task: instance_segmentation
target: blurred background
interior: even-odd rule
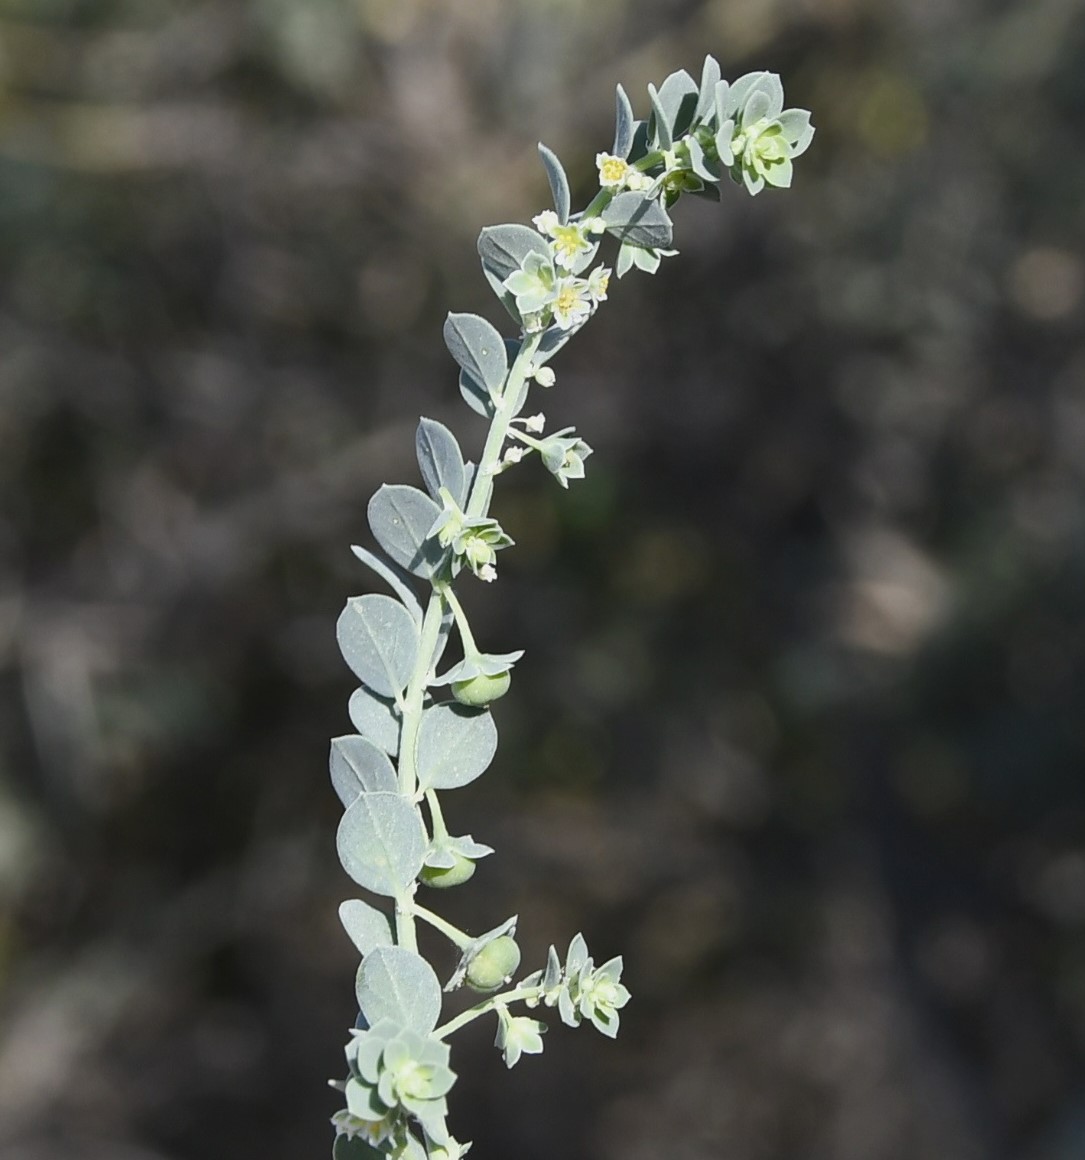
[[[549,202],[536,139],[559,151],[582,206],[612,135],[613,84],[623,82],[643,115],[646,83],[715,53],[730,78],[756,67],[776,71],[819,128],[790,193],[684,200],[676,209],[678,259],[613,285],[610,303],[555,363],[559,383],[542,401],[552,428],[574,423],[595,449],[586,481],[563,493],[534,462],[504,476],[496,513],[518,542],[493,590],[463,586],[483,648],[528,650],[496,715],[504,742],[490,775],[447,800],[450,824],[498,847],[467,890],[441,897],[451,918],[476,931],[519,911],[526,968],[582,928],[599,959],[624,951],[633,996],[618,1043],[553,1027],[545,1053],[506,1073],[486,1024],[456,1037],[453,1127],[481,1160],[1081,1160],[1085,1142],[1085,28],[1080,0],[2,0],[0,10],[0,1156],[5,1160],[297,1160],[328,1155],[356,962],[335,910],[353,891],[333,852],[339,808],[326,777],[328,737],[347,731],[351,680],[335,649],[334,622],[346,597],[372,588],[347,545],[367,541],[365,502],[382,480],[417,482],[412,433],[419,413],[448,422],[476,455],[482,424],[461,405],[439,327],[448,308],[504,316],[482,281],[473,244],[482,225],[528,219]]]

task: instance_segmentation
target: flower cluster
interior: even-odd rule
[[[623,965],[621,956],[616,956],[596,969],[582,935],[578,933],[571,941],[563,967],[554,947],[550,947],[546,969],[526,978],[520,986],[538,988],[538,999],[528,1001],[530,1006],[540,1001],[549,1007],[557,1006],[563,1022],[572,1027],[578,1026],[586,1018],[602,1033],[612,1038],[618,1034],[620,1018],[617,1012],[629,1002],[629,991],[620,981]]]
[[[430,529],[428,535],[435,536],[442,548],[450,548],[456,565],[466,564],[479,579],[490,582],[496,579],[496,551],[515,543],[502,529],[496,520],[488,517],[467,517],[446,488],[441,488],[440,493],[444,505],[440,514]]]
[[[406,1115],[418,1121],[430,1139],[440,1144],[448,1140],[446,1095],[454,1083],[455,1075],[448,1067],[449,1047],[444,1043],[401,1028],[390,1020],[382,1020],[370,1029],[356,1031],[346,1049],[350,1075],[345,1086],[348,1113],[356,1120],[371,1126],[366,1131],[369,1142],[378,1143],[393,1135]]]

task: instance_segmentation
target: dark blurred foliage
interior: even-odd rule
[[[334,910],[352,891],[333,854],[338,807],[325,776],[327,738],[347,730],[348,680],[332,632],[342,601],[372,584],[348,553],[381,480],[416,480],[411,435],[419,412],[450,422],[476,452],[481,426],[460,404],[439,327],[447,308],[500,314],[478,271],[473,242],[482,224],[527,219],[547,202],[535,139],[558,149],[584,199],[611,132],[612,86],[620,79],[644,110],[644,84],[716,52],[727,75],[770,67],[820,128],[790,194],[680,204],[676,258],[655,279],[631,275],[557,363],[558,384],[542,401],[552,426],[575,423],[596,450],[586,481],[564,494],[533,464],[504,477],[498,513],[518,541],[493,589],[466,591],[485,648],[528,650],[497,716],[504,742],[492,774],[450,799],[451,822],[499,849],[447,909],[472,930],[521,912],[527,963],[581,928],[602,958],[624,949],[633,999],[619,1043],[554,1027],[544,1055],[507,1074],[481,1025],[460,1038],[454,1125],[482,1160],[987,1160],[1077,1160],[1085,1154],[1085,66],[1085,25],[1079,0],[6,0],[0,7],[0,554],[0,1155],[6,1160],[290,1160],[327,1155],[355,962]]]

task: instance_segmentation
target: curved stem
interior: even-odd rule
[[[503,1005],[522,1000],[539,998],[541,991],[538,986],[516,988],[491,997],[479,1004],[468,1009],[439,1027],[432,1034],[434,1038],[443,1039],[455,1031],[491,1011],[499,1004]]]
[[[473,940],[471,936],[453,925],[434,912],[419,904],[412,903],[415,916],[425,921],[443,934],[460,949],[464,950]]]
[[[475,654],[479,651],[476,644],[465,613],[459,601],[450,585],[443,590],[445,599],[452,610],[461,639],[465,657]]]
[[[496,403],[496,409],[475,476],[465,513],[468,518],[476,518],[485,515],[492,494],[494,473],[498,465],[511,420],[515,417],[512,413],[511,401],[517,397],[528,376],[534,357],[542,338],[542,332],[527,335],[511,367],[502,392]]]
[[[447,838],[448,832],[436,791],[429,788],[426,792],[426,800],[430,810],[434,839]]]

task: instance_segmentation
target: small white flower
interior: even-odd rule
[[[592,271],[587,280],[587,290],[594,303],[599,303],[607,299],[607,291],[612,271],[608,267],[600,266]]]
[[[540,412],[535,415],[527,417],[522,420],[526,431],[534,433],[540,433],[544,430],[545,422],[545,418],[544,414]],[[550,376],[553,380],[553,371],[550,371]],[[549,368],[539,368],[542,370]]]
[[[532,219],[539,231],[550,238],[550,250],[555,263],[567,270],[573,269],[581,256],[593,254],[596,246],[586,235],[586,226],[578,223],[562,224],[555,211],[544,211]]]
[[[555,372],[549,366],[542,366],[535,371],[533,377],[535,382],[540,386],[546,388],[552,387],[556,380]]]
[[[620,189],[624,187],[631,169],[627,161],[612,154],[601,152],[596,155],[596,163],[599,174],[599,185],[605,189]]]
[[[486,582],[493,582],[496,578],[496,568],[491,564],[484,564],[476,573],[478,578]]]
[[[593,303],[588,291],[588,283],[583,279],[570,277],[559,280],[557,292],[551,304],[554,320],[561,329],[568,330],[586,320],[592,312]]]
[[[519,463],[523,458],[526,453],[525,448],[518,446],[510,446],[504,451],[503,462],[508,465]]]
[[[627,178],[626,185],[629,190],[640,192],[645,191],[651,187],[653,183],[653,179],[647,174],[636,170],[632,170]]]
[[[560,226],[560,220],[554,210],[545,210],[535,216],[532,220],[538,231],[543,234],[547,235],[551,235],[554,228]]]
[[[588,233],[595,234],[601,234],[605,232],[607,228],[607,222],[602,216],[595,216],[583,223],[584,227]]]

